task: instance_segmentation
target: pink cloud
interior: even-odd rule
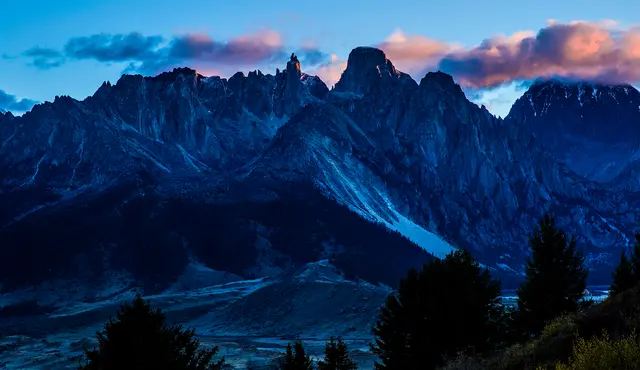
[[[284,52],[281,35],[275,31],[267,29],[256,33],[238,36],[225,42],[213,40],[209,35],[203,34],[187,34],[174,38],[171,43],[169,50],[169,57],[191,60],[208,61],[218,64],[232,64],[249,65],[263,62],[280,55]]]
[[[377,45],[398,68],[419,78],[428,70],[438,69],[451,74],[464,86],[475,88],[495,87],[514,81],[529,80],[542,77],[561,77],[607,83],[635,83],[640,81],[640,26],[621,28],[618,22],[610,19],[596,22],[578,21],[563,23],[550,19],[546,26],[537,32],[529,31],[522,31],[509,35],[501,35],[486,39],[477,46],[468,48],[442,42],[419,35],[409,35],[399,30],[390,35],[385,41]]]
[[[496,37],[483,41],[479,46],[470,49],[454,51],[442,59],[439,64],[440,69],[453,75],[461,84],[476,88],[499,86],[514,80],[527,80],[543,77],[561,77],[607,83],[632,83],[640,81],[640,31],[636,28],[618,29],[614,21],[591,22],[577,21],[566,24],[550,21],[548,25],[536,34],[528,33],[517,34],[510,37]]]
[[[418,35],[408,35],[401,30],[396,30],[384,41],[376,46],[385,52],[386,56],[400,69],[409,73],[422,71],[426,68],[434,67],[445,56],[460,47],[453,45],[430,39],[424,36]]]
[[[309,73],[313,75],[316,75],[322,79],[328,87],[332,87],[340,78],[347,65],[347,60],[342,60],[335,54],[331,54],[330,60],[326,63],[320,65]]]

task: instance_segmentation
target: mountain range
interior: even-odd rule
[[[346,69],[332,90],[318,77],[304,74],[294,54],[283,70],[271,75],[256,71],[225,78],[205,77],[186,67],[152,77],[125,74],[114,85],[106,82],[91,96],[82,101],[63,96],[37,106],[20,117],[0,112],[0,289],[5,291],[58,279],[96,281],[115,271],[124,272],[151,291],[160,291],[174,283],[194,260],[209,268],[251,279],[277,274],[325,258],[349,276],[394,286],[409,268],[443,256],[455,248],[468,249],[508,287],[520,280],[528,250],[528,237],[545,211],[555,214],[559,225],[575,236],[585,253],[592,283],[606,282],[622,248],[629,247],[640,213],[637,194],[640,172],[638,161],[640,92],[630,86],[610,86],[554,80],[536,82],[517,100],[508,116],[502,120],[466,98],[464,91],[444,72],[429,72],[418,82],[396,68],[380,49],[359,46],[350,53]]]

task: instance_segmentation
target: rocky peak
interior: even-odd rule
[[[59,107],[68,107],[72,105],[76,102],[74,99],[67,95],[63,95],[59,96],[55,96],[53,103],[54,106]]]
[[[290,59],[287,63],[287,67],[286,68],[287,74],[289,74],[293,77],[293,76],[297,76],[299,80],[301,73],[302,75],[301,70],[300,63],[297,57],[294,53],[292,53]]]
[[[536,81],[514,104],[510,112],[509,116],[529,125],[534,129],[558,131],[572,135],[576,135],[598,141],[614,144],[631,140],[640,142],[640,92],[630,85],[608,85],[579,82],[563,82],[558,80]]]
[[[616,177],[627,165],[640,144],[640,92],[629,85],[610,85],[582,82],[568,82],[557,80],[538,80],[514,104],[507,118],[511,119],[516,123],[525,126],[535,134],[539,141],[567,166],[580,175],[595,181],[608,181]]]
[[[301,72],[300,63],[296,55],[292,53],[290,59],[287,63],[286,69],[282,71],[276,69],[276,85],[274,91],[276,100],[274,102],[274,111],[277,116],[281,117],[285,115],[291,118],[303,106],[314,99],[323,99],[328,91],[327,87],[320,79],[315,76],[311,77]]]
[[[303,73],[300,80],[304,86],[305,85],[308,88],[311,95],[321,100],[325,98],[329,92],[329,90],[325,83],[317,76],[310,75]]]
[[[5,124],[13,120],[14,116],[11,112],[0,109],[0,138],[4,137],[3,132],[7,125]]]
[[[118,80],[115,85],[115,87],[120,87],[128,85],[136,84],[140,83],[143,79],[143,76],[139,74],[123,74]]]
[[[243,72],[236,72],[235,74],[231,76],[228,80],[228,86],[230,87],[233,92],[237,93],[241,91],[244,85],[244,82],[246,78]]]
[[[350,52],[347,63],[347,67],[340,79],[335,86],[335,91],[340,92],[347,92],[359,94],[366,94],[371,92],[382,84],[393,83],[407,79],[412,79],[408,75],[398,71],[388,59],[382,50],[371,47],[357,47]]]
[[[102,101],[108,97],[110,91],[111,91],[112,87],[111,83],[108,81],[106,81],[102,83],[102,84],[94,94],[91,98],[98,100],[98,101]]]
[[[172,82],[181,77],[184,78],[197,78],[198,75],[196,71],[190,68],[184,67],[180,68],[175,68],[169,72],[164,72],[156,76],[144,78],[153,81],[157,81]]]
[[[457,99],[466,99],[464,93],[459,85],[456,84],[452,76],[440,71],[435,72],[429,72],[421,79],[419,86],[420,91],[432,94],[436,97],[440,98],[449,97]]]
[[[348,59],[348,67],[367,69],[374,68],[380,66],[385,65],[390,62],[386,57],[385,53],[381,50],[373,47],[355,47],[350,53]]]

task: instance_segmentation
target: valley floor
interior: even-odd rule
[[[378,286],[344,279],[335,268],[324,261],[309,264],[301,269],[269,278],[222,282],[214,271],[203,272],[202,267],[191,269],[189,275],[163,293],[146,296],[154,307],[162,309],[169,321],[194,328],[204,346],[218,345],[227,362],[236,369],[267,369],[283,353],[287,343],[295,339],[303,340],[311,356],[322,357],[325,343],[332,335],[344,337],[361,369],[372,369],[374,358],[367,348],[371,338],[370,330],[380,306],[391,291],[388,287]],[[83,288],[67,283],[64,288],[57,285],[55,297],[51,295],[51,285],[0,295],[0,307],[6,307],[22,301],[35,301],[50,308],[49,312],[28,316],[8,316],[0,319],[0,369],[57,369],[76,368],[82,356],[84,347],[91,348],[95,343],[95,333],[116,311],[120,304],[133,298],[135,290],[122,285],[123,279],[116,279],[118,283],[110,284],[102,294],[96,287]]]
[[[146,296],[154,307],[162,309],[169,321],[194,328],[204,346],[219,345],[220,353],[234,369],[268,369],[284,351],[287,343],[295,339],[303,340],[311,357],[322,357],[325,343],[332,336],[340,336],[345,340],[361,370],[373,369],[374,357],[367,348],[372,339],[371,328],[379,312],[379,308],[392,290],[388,287],[344,279],[337,269],[324,260],[290,272],[271,277],[238,281],[198,265],[191,266],[177,283],[162,293]],[[83,286],[69,282],[56,285],[47,285],[18,292],[0,294],[0,308],[30,301],[47,308],[47,312],[36,312],[29,316],[0,315],[0,369],[76,369],[85,348],[91,348],[95,343],[95,334],[109,318],[113,317],[120,304],[134,297],[136,290],[127,285],[125,278],[114,279],[101,290],[94,286]],[[606,297],[600,287],[590,289],[595,301]],[[503,299],[506,304],[514,301],[512,292],[505,292]]]
[[[93,338],[89,340],[85,339],[86,335],[91,335],[92,331],[88,331],[55,334],[40,338],[21,336],[10,336],[0,339],[0,369],[76,369],[81,358],[84,346],[92,346],[95,342]],[[282,354],[289,340],[281,338],[220,337],[214,337],[200,336],[201,343],[206,347],[215,344],[220,347],[220,353],[226,357],[226,362],[236,369],[269,369]],[[351,356],[358,365],[358,369],[368,370],[373,368],[375,357],[368,350],[369,337],[361,339],[351,339],[346,341],[351,349]],[[317,338],[302,338],[311,357],[322,358],[325,343],[328,338]]]

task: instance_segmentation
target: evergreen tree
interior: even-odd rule
[[[194,337],[194,329],[185,329],[180,325],[168,326],[165,322],[165,315],[158,309],[152,309],[148,302],[137,296],[131,304],[124,304],[117,313],[115,320],[111,320],[105,324],[103,330],[97,333],[98,345],[94,350],[85,350],[86,364],[79,366],[81,370],[155,369],[160,370],[202,370],[207,369],[214,370],[221,369],[224,364],[224,358],[218,361],[213,361],[213,357],[218,353],[218,346],[211,349],[199,349],[200,345],[199,341]]]
[[[610,288],[610,294],[613,295],[618,294],[631,288],[635,285],[636,281],[636,275],[635,277],[633,266],[631,262],[626,256],[625,251],[623,250],[620,257],[620,261],[618,265],[613,273],[613,280],[612,284]]]
[[[621,255],[619,264],[613,273],[613,282],[610,288],[610,294],[613,295],[618,294],[635,286],[640,283],[640,234],[636,234],[635,237],[636,241],[628,259],[624,250],[623,250]]]
[[[313,364],[306,352],[303,345],[301,341],[297,340],[293,346],[289,342],[286,349],[284,358],[281,361],[280,366],[280,370],[313,370]]]
[[[456,356],[460,351],[471,350],[480,353],[493,349],[501,337],[500,322],[503,316],[503,310],[499,303],[500,285],[498,281],[492,279],[487,271],[481,268],[469,253],[464,251],[455,251],[442,260],[437,259],[427,264],[419,271],[412,269],[401,282],[397,294],[389,297],[381,310],[373,331],[375,342],[371,347],[380,360],[375,365],[376,369],[401,369],[406,370],[421,369],[433,369],[443,364],[444,359]]]
[[[640,282],[640,233],[637,233],[635,236],[636,241],[633,248],[632,252],[630,256],[630,264],[631,262],[634,278],[634,285]]]
[[[342,339],[338,338],[337,340],[332,336],[325,346],[325,356],[323,360],[318,363],[319,370],[355,370],[357,367],[350,357],[347,346]]]
[[[285,351],[285,355],[282,359],[280,365],[280,370],[294,370],[295,359],[292,346],[291,343],[288,343]]]
[[[573,237],[569,239],[566,233],[557,227],[554,218],[549,215],[545,215],[531,237],[529,243],[531,254],[527,261],[526,280],[517,291],[518,313],[518,324],[526,336],[539,334],[547,322],[563,314],[576,312],[580,307],[580,302],[583,297],[586,286],[586,279],[588,272],[584,266],[584,259],[582,255],[576,248],[576,243]]]

